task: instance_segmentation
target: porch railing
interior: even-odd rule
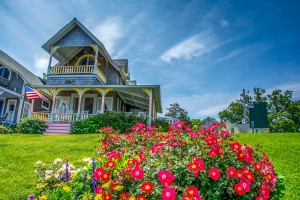
[[[54,75],[67,74],[93,74],[94,72],[94,65],[79,65],[77,66],[55,66],[50,68],[50,74]],[[96,73],[99,78],[105,83],[106,83],[106,76],[102,73],[98,67],[97,66],[97,71]]]
[[[53,122],[66,122],[71,123],[76,121],[77,119],[77,114],[75,113],[54,113],[53,118]],[[49,122],[51,114],[49,113],[38,112],[34,112],[33,114],[32,112],[32,118],[35,119],[40,120],[45,122]],[[83,120],[97,114],[80,114],[80,120]]]
[[[33,112],[32,114],[32,118],[38,120],[44,121],[46,122],[50,120],[50,113],[37,112]]]

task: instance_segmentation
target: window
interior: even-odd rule
[[[10,72],[6,67],[1,66],[0,69],[0,76],[8,80],[9,80]]]
[[[95,61],[95,56],[91,54],[86,54],[82,56],[77,60],[77,61],[75,65],[82,65],[80,66],[85,65],[94,65]]]
[[[50,102],[46,101],[43,100],[42,103],[42,108],[43,108],[47,110],[49,110],[50,106]]]

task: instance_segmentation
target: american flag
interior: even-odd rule
[[[48,100],[46,97],[30,87],[26,85],[25,88],[26,94],[26,98],[29,100],[39,99]]]

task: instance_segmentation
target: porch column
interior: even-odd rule
[[[149,101],[148,116],[148,126],[151,126],[152,116],[152,105],[153,99],[152,88],[148,89],[143,89],[143,91],[147,93],[149,97]]]
[[[83,94],[83,90],[84,89],[80,88],[78,94],[79,94],[78,109],[76,116],[76,119],[79,120],[80,120],[80,116],[81,104]]]
[[[153,122],[156,118],[156,109],[155,104],[153,99],[153,105],[152,103],[153,107],[153,111],[152,114],[153,112],[152,117]]]
[[[24,102],[24,98],[19,98],[19,104],[17,116],[17,120],[16,120],[18,123],[21,117],[21,115],[23,108]]]
[[[57,90],[58,89],[54,88],[53,93],[52,105],[51,109],[50,118],[50,123],[53,123],[54,119],[55,104],[56,100]]]
[[[95,56],[94,69],[93,73],[96,74],[97,74],[98,60],[98,45],[96,45],[95,49],[94,47],[95,52]]]
[[[101,93],[102,97],[101,104],[101,112],[103,115],[104,111],[105,99],[106,91],[103,89]]]
[[[53,51],[53,47],[51,47],[50,56],[48,67],[47,71],[47,75],[50,75],[51,66],[52,62]]]

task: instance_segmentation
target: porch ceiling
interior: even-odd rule
[[[97,85],[93,86],[89,85],[82,86],[72,85],[47,85],[39,86],[41,85],[37,86],[32,86],[33,88],[46,89],[52,89],[57,88],[55,89],[71,90],[75,88],[81,88],[86,89],[93,91],[100,88],[103,89],[111,89],[116,92],[125,103],[148,110],[149,97],[147,93],[142,90],[144,89],[152,89],[153,99],[156,110],[158,113],[162,113],[161,97],[160,92],[160,86],[158,85],[136,85],[132,86],[126,85],[105,85],[101,86]]]

